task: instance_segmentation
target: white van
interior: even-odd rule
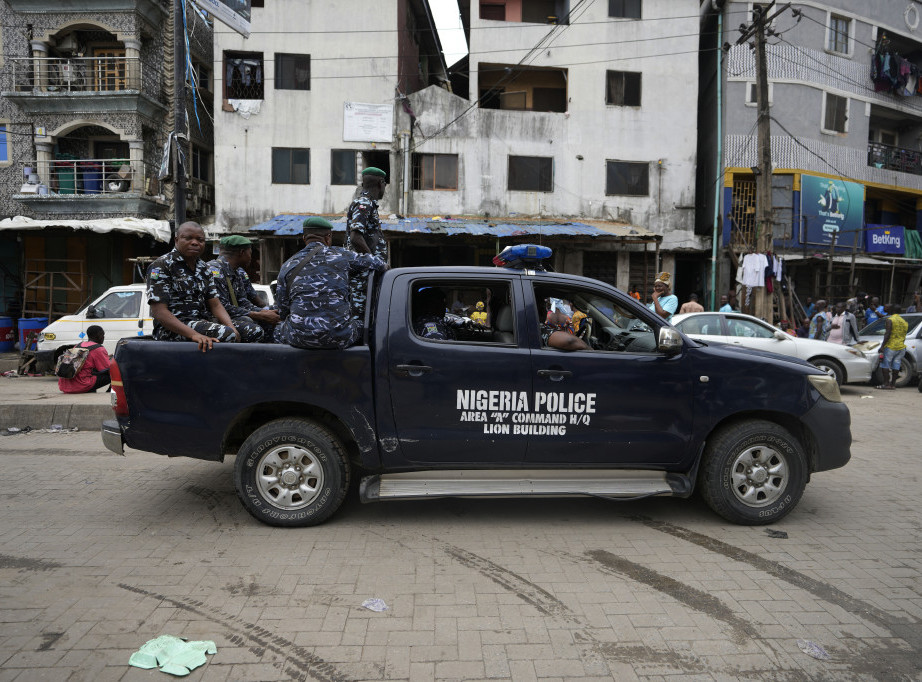
[[[94,325],[102,327],[105,332],[104,348],[112,356],[120,338],[152,335],[153,323],[145,294],[146,284],[139,283],[112,287],[86,307],[76,313],[62,317],[49,325],[40,333],[37,347],[38,353],[36,361],[40,371],[50,371],[53,367],[55,350],[63,346],[73,345],[85,340],[87,327]],[[269,285],[254,284],[254,288],[265,295],[271,305],[273,298]]]

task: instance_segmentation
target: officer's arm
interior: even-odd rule
[[[358,253],[369,254],[371,251],[362,233],[356,230],[353,230],[350,239],[353,250]]]
[[[211,348],[213,343],[218,341],[198,333],[193,329],[179,320],[169,309],[166,303],[151,301],[149,303],[152,318],[166,329],[197,343],[203,352]]]

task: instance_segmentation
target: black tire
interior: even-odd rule
[[[299,527],[316,525],[328,519],[340,506],[348,489],[351,472],[345,451],[335,436],[324,427],[314,422],[302,419],[281,419],[266,424],[254,431],[242,445],[236,456],[234,480],[238,496],[249,513],[267,525],[283,527]]]
[[[808,475],[806,459],[802,446],[788,430],[772,422],[761,420],[747,420],[716,431],[708,439],[698,477],[698,485],[705,502],[718,514],[727,520],[742,525],[763,525],[773,523],[784,517],[796,506],[804,491]],[[748,469],[747,464],[755,463],[759,466]]]
[[[835,378],[837,383],[840,387],[844,384],[846,376],[845,371],[841,364],[832,359],[824,357],[817,357],[809,360],[808,362],[825,373]]]

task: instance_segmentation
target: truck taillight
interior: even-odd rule
[[[112,391],[112,406],[116,416],[128,416],[128,406],[123,384],[118,365],[114,358],[110,362],[110,375]]]

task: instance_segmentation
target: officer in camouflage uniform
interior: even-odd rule
[[[275,333],[276,342],[308,349],[342,349],[354,344],[359,339],[361,328],[351,316],[349,293],[349,274],[372,270],[381,271],[388,269],[386,263],[375,255],[360,254],[332,245],[332,225],[320,217],[311,217],[303,222],[305,247],[289,259],[282,267],[278,277],[276,299],[282,323],[277,326]]]
[[[370,167],[362,170],[362,192],[351,204],[347,212],[346,248],[360,254],[371,254],[388,263],[388,245],[384,238],[378,213],[378,201],[383,198],[386,185],[386,172],[374,167]],[[359,325],[363,325],[368,281],[368,273],[367,271],[350,276],[350,289],[352,305],[352,317]]]
[[[457,340],[457,330],[465,326],[464,322],[456,321],[460,318],[446,318],[446,296],[440,289],[433,287],[425,287],[415,292],[412,300],[413,330],[420,337],[432,340]]]
[[[152,262],[147,275],[147,296],[154,322],[153,335],[156,340],[179,341],[188,340],[198,344],[203,352],[212,348],[213,342],[231,342],[239,340],[239,334],[219,299],[209,268],[200,259],[206,243],[204,230],[195,222],[182,223],[176,233],[174,250]]]
[[[275,324],[280,321],[277,311],[264,309],[261,297],[252,285],[244,268],[250,263],[252,255],[252,242],[244,236],[232,235],[220,239],[220,257],[208,263],[220,301],[230,316],[244,343],[256,343],[271,339]]]

